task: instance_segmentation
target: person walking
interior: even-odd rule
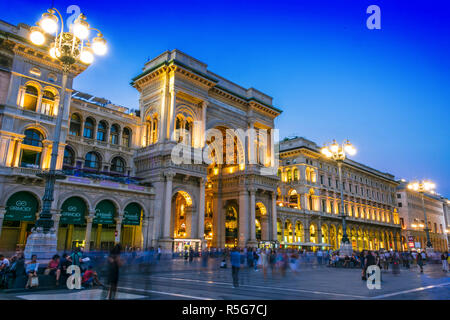
[[[321,265],[322,264],[323,254],[322,250],[320,248],[317,252],[317,259],[318,265]]]
[[[372,265],[376,265],[376,260],[374,256],[370,250],[369,250],[365,258],[365,264],[364,262],[365,267],[364,272],[364,276],[362,280],[367,280],[367,275],[368,277],[367,271],[368,267]]]
[[[241,261],[241,257],[240,253],[237,248],[234,248],[230,255],[230,260],[232,268],[232,270],[233,288],[235,288],[239,287],[239,272]]]
[[[262,267],[264,279],[266,279],[267,273],[268,257],[268,253],[267,255],[266,249],[262,249],[260,255],[260,262]]]
[[[423,259],[422,254],[418,253],[420,254],[417,254],[416,260],[417,264],[420,268],[420,272],[423,273]]]
[[[121,252],[121,248],[120,244],[116,244],[111,251],[108,260],[108,292],[107,299],[111,300],[115,299],[118,283],[119,277],[119,271],[121,264],[120,256]]]
[[[258,263],[259,257],[258,253],[256,249],[254,249],[253,252],[253,262],[254,270],[257,271],[258,271]]]
[[[400,272],[400,256],[398,252],[394,252],[392,258],[393,274],[398,275]]]
[[[443,252],[441,256],[442,267],[444,272],[448,272],[449,268],[448,261],[447,262],[448,256],[448,252]]]

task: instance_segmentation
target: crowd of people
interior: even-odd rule
[[[401,267],[408,269],[415,265],[422,273],[425,264],[438,256],[442,263],[442,270],[448,273],[450,261],[448,252],[436,253],[431,257],[424,251],[399,252],[390,250],[352,252],[352,256],[340,256],[339,251],[325,250],[310,250],[255,248],[238,248],[228,249],[209,248],[202,251],[196,251],[191,247],[180,254],[165,255],[165,263],[182,257],[186,263],[192,263],[198,256],[203,267],[208,267],[211,258],[215,258],[220,264],[220,268],[228,268],[228,261],[231,268],[233,287],[239,287],[239,270],[246,268],[250,271],[262,271],[265,280],[269,274],[273,277],[279,276],[284,277],[289,270],[294,274],[298,274],[303,266],[321,266],[351,268],[361,268],[362,272],[361,278],[366,281],[368,267],[375,264],[382,270],[387,271],[391,269],[393,274],[398,274]],[[81,284],[84,289],[95,286],[104,288],[105,298],[110,299],[115,299],[119,278],[119,270],[123,265],[126,272],[137,266],[136,272],[146,272],[142,267],[155,265],[159,263],[163,252],[160,247],[147,249],[143,251],[138,248],[122,248],[118,243],[109,253],[92,251],[86,255],[80,247],[75,248],[71,253],[55,254],[45,266],[40,266],[36,255],[32,256],[30,261],[25,262],[23,251],[19,251],[9,259],[0,254],[0,288],[14,287],[14,283],[22,276],[25,281],[25,288],[29,289],[39,286],[39,274],[54,277],[56,287],[66,282],[69,275],[67,271],[69,267],[73,265],[79,267],[81,274]],[[107,282],[105,286],[100,279],[99,272]],[[101,273],[95,269],[107,266]]]

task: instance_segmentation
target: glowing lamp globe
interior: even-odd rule
[[[55,46],[54,42],[51,46],[50,50],[49,51],[50,56],[54,59],[59,58],[61,55],[61,53],[59,49],[55,47]]]
[[[107,51],[106,40],[102,37],[95,37],[92,42],[92,48],[93,50],[96,55],[105,55]]]
[[[80,61],[86,64],[90,64],[92,63],[94,59],[94,55],[93,54],[92,49],[91,49],[87,47],[83,49],[80,55]]]
[[[32,42],[32,43],[36,45],[40,45],[44,44],[45,40],[45,37],[43,33],[41,28],[37,27],[31,27],[30,30],[30,39]]]
[[[58,18],[54,15],[51,13],[44,13],[39,23],[39,24],[44,31],[50,34],[52,34],[56,32],[58,27]]]
[[[90,31],[89,30],[89,23],[84,20],[84,16],[80,16],[80,18],[76,20],[73,26],[73,31],[76,37],[82,40],[86,39],[89,35]]]

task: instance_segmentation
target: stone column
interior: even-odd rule
[[[205,143],[206,137],[206,118],[207,102],[203,102],[202,105],[202,119],[201,136],[200,147],[203,147]]]
[[[117,236],[115,238],[115,244],[120,243],[121,235],[121,231],[123,216],[123,214],[119,214],[118,217],[115,218],[116,222],[116,228]]]
[[[143,241],[142,250],[146,250],[148,247],[148,227],[149,223],[148,222],[148,218],[144,216],[143,218],[142,225]]]
[[[322,243],[322,231],[321,226],[322,228],[322,222],[320,218],[319,218],[317,222],[317,229],[318,243]]]
[[[10,167],[13,165],[12,163],[14,155],[15,139],[11,137],[2,136],[2,150],[0,150],[0,154],[1,152],[3,154],[1,163],[0,165],[8,167]]]
[[[269,218],[267,214],[261,216],[261,222],[260,220],[261,226],[261,240],[270,240],[269,225]]]
[[[277,196],[276,191],[275,191],[271,193],[271,201],[272,205],[271,212],[271,219],[270,223],[271,227],[271,233],[272,241],[277,241],[277,215],[276,196]]]
[[[42,105],[43,92],[42,91],[40,92],[39,93],[36,105],[36,110],[34,110],[38,113],[43,113],[41,109]]]
[[[306,202],[306,194],[300,194],[300,198],[301,206],[302,210],[307,210],[308,208]]]
[[[168,130],[168,135],[167,140],[172,140],[174,132],[174,127],[176,107],[176,94],[177,94],[176,90],[171,89],[170,94],[170,102],[169,111],[167,115],[168,116],[167,123],[169,131]]]
[[[204,227],[205,207],[205,184],[206,182],[204,178],[200,178],[199,183],[199,198],[198,213],[197,234],[197,238],[199,238],[202,242],[203,244],[204,238]]]
[[[257,246],[257,244],[255,232],[255,225],[256,213],[255,211],[256,207],[255,196],[256,192],[256,188],[251,187],[253,188],[249,188],[250,198],[250,214],[249,212],[250,219],[249,228],[250,228],[248,245],[252,246]]]
[[[91,210],[90,209],[89,214],[86,218],[87,226],[86,225],[85,242],[85,249],[83,249],[87,252],[89,252],[90,248],[90,244],[92,227],[93,220],[95,216],[95,210]]]
[[[308,219],[307,218],[304,222],[304,234],[305,242],[310,242],[310,223]]]
[[[249,204],[248,190],[244,190],[239,193],[239,212],[238,217],[239,221],[238,228],[238,246],[242,248],[246,246],[246,243],[249,238],[249,220],[248,222],[249,216],[248,210]]]
[[[54,222],[53,228],[54,228],[56,235],[58,235],[59,228],[59,224],[61,216],[61,210],[56,209],[52,209],[52,218]]]
[[[292,220],[291,221],[292,237],[292,242],[294,243],[296,242],[296,238],[295,227],[296,221]]]
[[[3,207],[1,208],[0,209],[0,236],[1,238],[2,229],[3,225],[4,217],[6,213],[6,209]]]
[[[16,167],[18,167],[20,163],[20,157],[22,141],[24,141],[21,139],[17,139],[16,141],[16,145],[14,158],[14,162],[13,166]]]
[[[170,238],[171,216],[171,212],[172,190],[172,186],[173,178],[176,174],[173,172],[165,172],[164,174],[166,178],[165,190],[164,209],[163,230],[163,239],[165,240],[169,240]]]
[[[47,140],[43,140],[42,142],[43,146],[41,161],[41,165],[42,169],[46,169],[49,168],[49,162],[50,158],[52,141]]]

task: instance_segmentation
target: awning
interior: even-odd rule
[[[142,209],[140,205],[136,203],[131,203],[126,206],[126,207],[124,211],[124,216],[122,224],[125,225],[140,225],[141,218],[142,214]]]
[[[116,210],[114,205],[111,201],[107,200],[104,200],[97,204],[97,205],[95,209],[96,211],[95,218],[93,219],[93,223],[96,224],[115,224],[115,223],[114,219]]]
[[[85,202],[81,198],[77,197],[72,197],[63,202],[61,209],[61,217],[60,224],[85,224],[85,215],[87,210]]]
[[[30,193],[25,191],[14,193],[8,200],[6,206],[6,213],[4,219],[11,221],[35,221],[38,206],[38,202],[36,198]]]

